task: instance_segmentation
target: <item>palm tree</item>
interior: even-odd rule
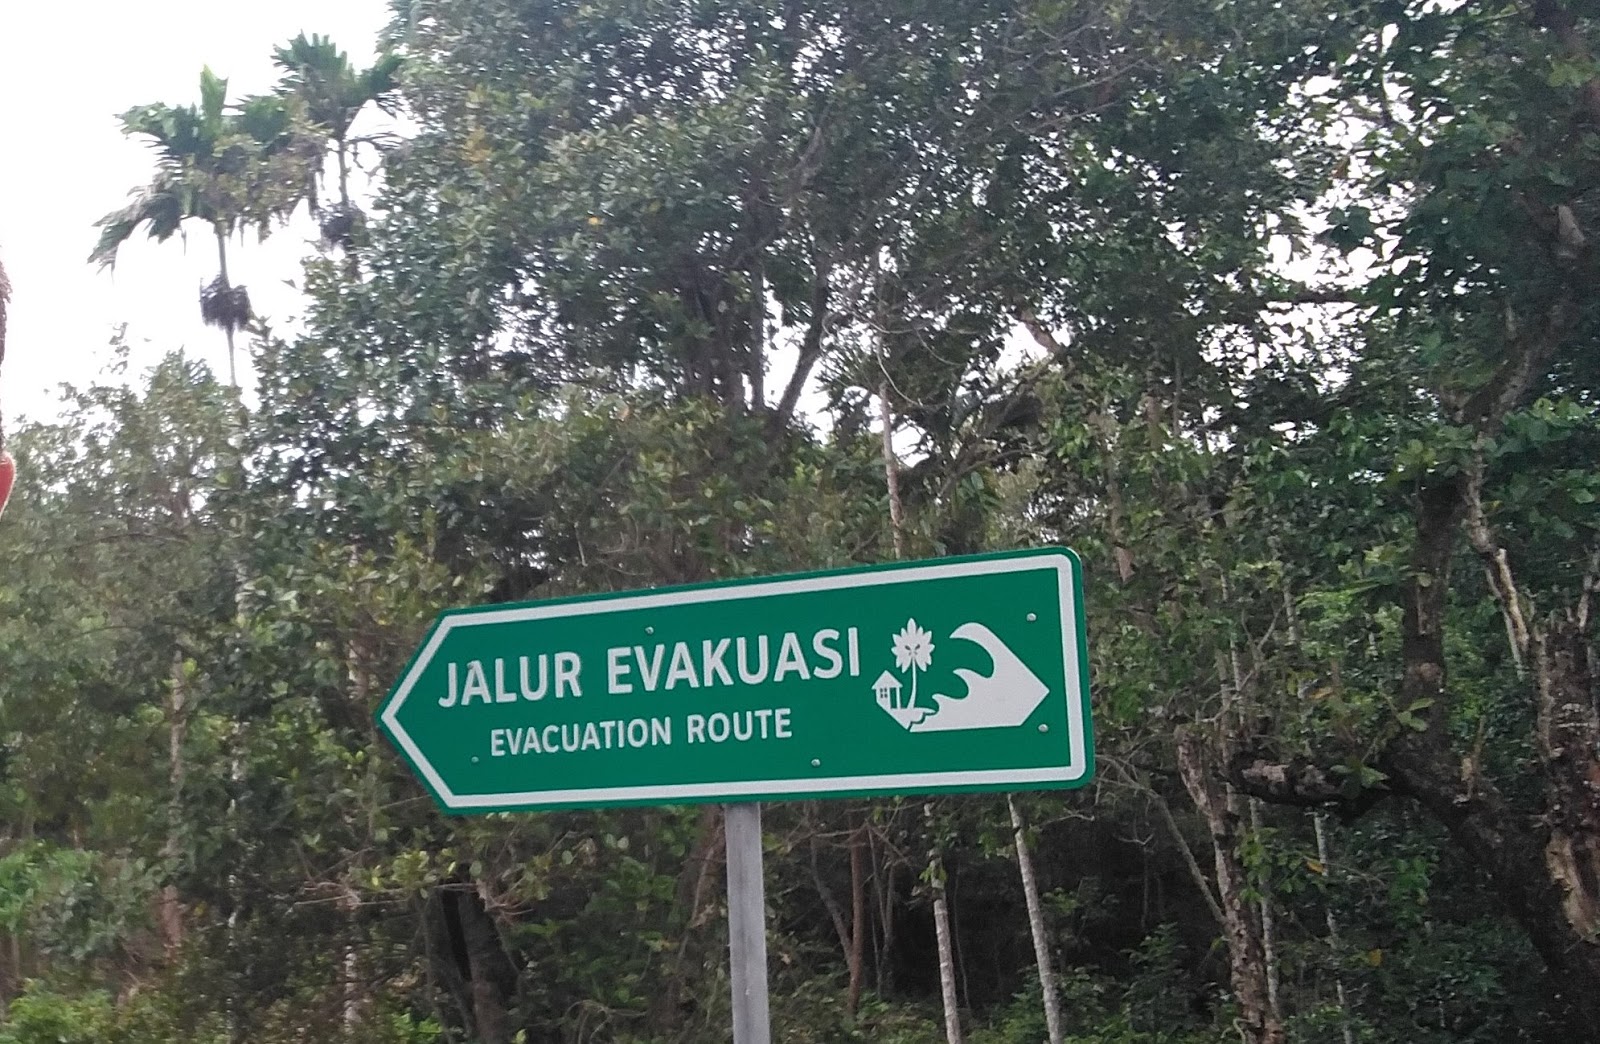
[[[398,73],[403,59],[394,54],[381,55],[371,67],[359,71],[329,37],[301,34],[274,52],[274,61],[283,71],[278,90],[282,96],[295,98],[303,105],[307,121],[320,130],[331,140],[337,165],[338,205],[336,211],[321,222],[325,242],[349,247],[360,215],[350,200],[349,179],[353,147],[359,142],[351,140],[350,131],[358,114],[371,103],[392,114],[398,94]],[[323,171],[319,163],[307,192],[314,212],[318,211],[315,183]]]
[[[151,238],[163,243],[195,218],[210,225],[217,244],[219,275],[200,292],[202,320],[224,331],[228,345],[230,382],[237,387],[234,334],[250,320],[250,303],[245,287],[232,285],[228,274],[227,241],[236,231],[255,226],[264,237],[274,220],[286,218],[303,194],[303,171],[312,158],[292,106],[280,96],[252,97],[230,108],[226,103],[227,82],[205,67],[200,76],[200,104],[177,107],[159,103],[136,107],[120,115],[124,134],[146,138],[156,153],[157,169],[151,183],[133,192],[131,203],[95,223],[103,230],[89,260],[107,268],[114,264],[119,248],[142,224]]]

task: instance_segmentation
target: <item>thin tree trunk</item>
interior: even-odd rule
[[[341,259],[348,280],[353,284],[360,280],[359,261],[355,251],[356,216],[357,212],[351,201],[349,189],[349,145],[341,136],[335,140],[340,204],[339,221],[348,223],[346,239],[340,244]]]
[[[867,837],[869,860],[873,868],[871,879],[880,930],[874,940],[875,956],[875,985],[879,995],[886,995],[893,986],[893,968],[891,962],[895,940],[895,874],[897,866],[888,855],[880,866],[877,856],[877,847],[869,830]]]
[[[814,821],[815,801],[806,805],[805,817],[809,863],[814,885],[832,924],[846,960],[852,949],[852,928],[846,921],[844,912],[822,874],[817,840],[819,827]]]
[[[1230,980],[1239,1010],[1239,1027],[1244,1044],[1283,1044],[1286,1038],[1270,1004],[1266,959],[1261,940],[1258,907],[1249,901],[1247,875],[1239,851],[1237,797],[1232,800],[1221,781],[1220,764],[1210,752],[1200,726],[1185,726],[1177,732],[1177,758],[1181,777],[1208,826],[1212,841],[1216,879],[1230,964]]]
[[[338,182],[341,206],[344,213],[349,216],[351,205],[348,186],[349,172],[346,142],[342,138],[335,141],[338,172]]]
[[[1351,1021],[1342,962],[1343,958],[1338,922],[1331,903],[1325,905],[1325,919],[1328,932],[1328,945],[1333,957],[1336,997],[1340,1015],[1341,1032],[1343,1044],[1354,1044],[1354,1033]],[[1331,879],[1332,865],[1330,850],[1326,835],[1324,813],[1318,812],[1312,816],[1319,860],[1323,874]]]
[[[1025,822],[1013,795],[1007,794],[1006,799],[1012,825],[1020,875],[1023,886],[1050,1044],[1061,1044],[1063,1040],[1057,986],[1035,870],[1027,839]]]
[[[220,278],[225,292],[232,289],[228,270],[226,250],[226,237],[219,227],[216,233],[220,274]],[[238,388],[235,357],[235,344],[234,333],[231,325],[225,325],[224,330],[228,352],[229,385],[234,389]]]
[[[1210,880],[1206,877],[1167,802],[1160,794],[1150,788],[1149,793],[1179,851],[1181,857],[1214,920],[1219,927],[1225,927],[1225,917],[1214,891]]]
[[[885,477],[895,558],[902,559],[907,555],[904,528],[903,507],[900,490],[897,459],[893,446],[893,416],[889,398],[889,385],[884,381],[879,388],[880,409]]]
[[[947,1044],[962,1044],[963,1038],[960,1020],[950,918],[945,883],[945,871],[939,846],[936,841],[930,848],[928,875],[932,898],[938,956],[938,967]],[[924,818],[931,835],[934,827],[932,803],[924,804]]]
[[[9,939],[10,968],[13,977],[11,985],[14,990],[20,989],[28,977],[28,954],[20,934],[12,934]],[[29,810],[23,810],[21,818],[21,823],[17,834],[19,843],[26,844],[32,841],[35,833],[33,813]]]
[[[11,960],[0,966],[0,1010],[7,1010],[21,980],[20,970],[17,966],[20,956],[17,952],[15,936],[7,936],[7,952]]]
[[[848,962],[849,979],[846,1002],[846,1015],[853,1020],[858,1012],[864,981],[864,955],[867,925],[864,857],[866,824],[862,821],[854,827],[849,844],[851,883],[851,935]]]
[[[355,946],[346,944],[341,971],[342,977],[343,1001],[342,1019],[346,1034],[353,1035],[361,1020],[362,996],[361,996],[358,953]]]
[[[173,653],[172,674],[166,710],[169,745],[167,831],[162,852],[168,873],[174,872],[182,853],[183,794],[186,770],[184,756],[188,719],[187,690],[182,651]],[[175,962],[184,940],[184,931],[181,902],[177,886],[169,881],[161,890],[158,901],[159,911],[158,919],[165,958],[169,965]]]
[[[1262,887],[1257,902],[1257,921],[1267,1000],[1266,1025],[1282,1033],[1281,989],[1276,947],[1275,917],[1270,890]],[[1221,720],[1219,726],[1225,749],[1230,746],[1239,718],[1238,702],[1242,696],[1244,677],[1237,639],[1229,636],[1226,663],[1220,666],[1219,673],[1223,675]],[[1244,799],[1251,835],[1259,836],[1262,830],[1259,801],[1251,797]],[[1223,791],[1230,816],[1237,822],[1241,798],[1231,783],[1223,782]],[[1221,591],[1226,602],[1231,604],[1231,592],[1226,573],[1221,578]]]
[[[758,263],[751,269],[751,298],[749,356],[747,363],[747,377],[750,387],[750,403],[752,413],[763,413],[767,409],[765,383],[766,322],[766,285],[763,267]]]
[[[1106,486],[1108,515],[1107,520],[1113,548],[1113,555],[1120,581],[1125,585],[1131,580],[1135,571],[1135,560],[1127,539],[1125,521],[1126,513],[1121,488],[1122,482],[1116,448],[1117,438],[1117,424],[1108,409],[1093,411],[1088,418],[1089,427],[1098,435],[1107,466]]]
[[[1282,1023],[1280,971],[1277,956],[1275,914],[1269,889],[1261,888],[1258,902],[1263,958],[1265,965],[1269,1011],[1273,1022]],[[1249,797],[1248,804],[1251,833],[1258,836],[1261,832],[1260,801]]]
[[[352,938],[345,945],[342,969],[343,1021],[347,1034],[353,1034],[359,1025],[367,1005],[360,973],[360,955],[355,941],[360,937],[360,903],[352,894],[347,911]],[[366,643],[357,635],[346,643],[347,673],[351,687],[350,698],[356,710],[369,725],[369,730],[377,730],[369,706],[372,676],[367,669]],[[374,777],[377,767],[377,759],[367,759],[366,838],[369,844],[373,843],[376,829],[377,803],[375,797],[376,788]],[[351,547],[349,559],[352,570],[360,562],[356,549]]]

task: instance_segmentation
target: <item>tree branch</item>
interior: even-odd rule
[[[1465,528],[1470,544],[1483,562],[1487,582],[1499,608],[1506,630],[1516,670],[1519,677],[1523,675],[1530,646],[1530,634],[1520,595],[1510,568],[1507,551],[1497,543],[1487,521],[1482,502],[1482,489],[1485,465],[1481,444],[1475,455],[1472,470],[1465,488],[1466,506]]]
[[[792,419],[800,396],[822,352],[824,335],[831,317],[828,309],[831,266],[819,264],[813,279],[810,322],[801,346],[794,369],[781,397],[769,418],[768,434],[775,434],[787,426]]]
[[[1330,809],[1346,821],[1358,818],[1391,794],[1390,790],[1363,786],[1352,794],[1348,782],[1325,766],[1297,756],[1284,761],[1273,760],[1260,752],[1241,750],[1235,754],[1228,768],[1228,778],[1241,792],[1268,803],[1303,808]]]

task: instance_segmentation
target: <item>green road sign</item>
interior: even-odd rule
[[[1079,561],[1066,549],[1050,549],[456,611],[441,614],[379,712],[380,723],[447,812],[954,791],[1067,788],[1088,783],[1093,761]]]

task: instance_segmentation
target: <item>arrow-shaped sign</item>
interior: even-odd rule
[[[438,620],[378,713],[382,726],[446,810],[459,813],[502,809],[796,798],[859,794],[1062,788],[1086,784],[1092,770],[1079,561],[1069,550],[1043,550],[446,612]]]

